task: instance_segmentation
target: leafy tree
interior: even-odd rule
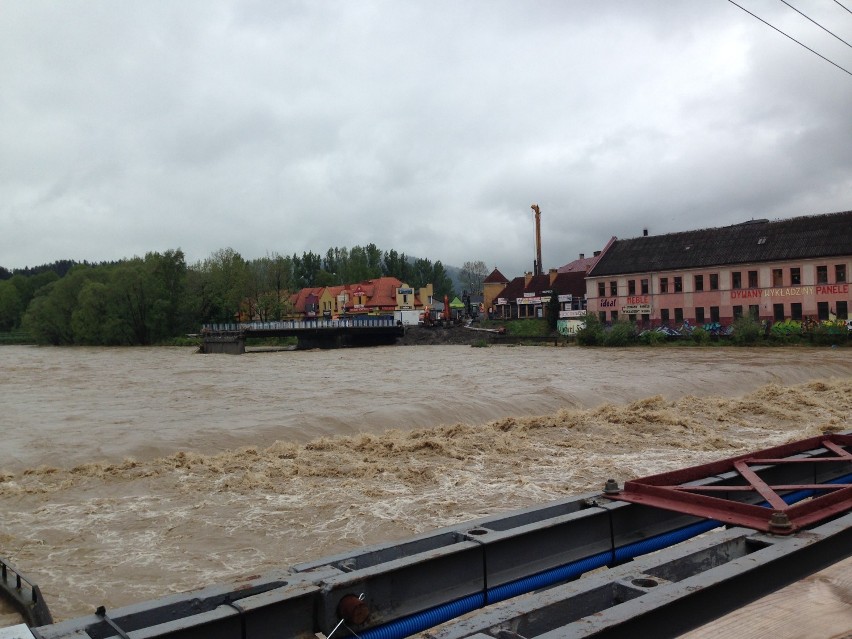
[[[115,344],[130,343],[129,339],[121,339],[116,335],[107,335],[105,327],[109,309],[108,297],[109,293],[109,288],[107,284],[93,280],[85,283],[78,294],[77,303],[71,317],[71,325],[74,342],[79,343],[98,345],[111,343]]]
[[[547,323],[552,332],[556,330],[559,317],[560,305],[557,293],[554,289],[551,294],[547,307]]]
[[[24,306],[18,289],[8,280],[0,280],[0,331],[8,331],[14,329],[19,325]]]
[[[434,270],[431,261],[425,258],[417,258],[412,265],[409,283],[413,288],[419,288],[431,282],[434,275]]]
[[[316,279],[319,272],[322,268],[322,258],[310,251],[304,252],[301,258],[294,254],[292,259],[293,263],[294,283],[296,288],[316,287]]]
[[[23,317],[22,325],[37,342],[57,345],[74,344],[74,336],[72,324],[72,315],[76,307],[79,294],[86,282],[90,280],[103,281],[107,275],[104,269],[98,269],[87,266],[75,266],[63,277],[41,288],[31,302]]]
[[[471,294],[481,294],[483,289],[483,282],[488,274],[486,263],[481,261],[466,261],[462,267],[460,273],[464,288]]]
[[[441,297],[445,295],[449,297],[454,297],[453,284],[443,265],[440,260],[434,263],[432,270],[432,276],[427,282],[434,283],[434,295]]]
[[[393,249],[384,253],[382,269],[384,275],[395,277],[404,282],[410,283],[413,272],[412,266],[404,253],[400,254]]]
[[[369,275],[366,279],[370,279],[377,278],[382,276],[382,251],[373,243],[369,243],[364,249],[366,256]]]
[[[214,252],[204,263],[203,268],[209,275],[209,297],[211,314],[217,321],[226,322],[232,322],[236,320],[248,287],[248,273],[245,261],[240,254],[231,248],[225,248]]]

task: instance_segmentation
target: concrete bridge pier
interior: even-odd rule
[[[232,354],[237,355],[245,353],[245,337],[241,334],[217,334],[204,336],[201,347],[201,352],[205,354]]]

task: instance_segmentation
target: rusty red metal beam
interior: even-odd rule
[[[616,493],[608,491],[606,497],[717,520],[726,523],[778,534],[788,534],[852,509],[852,484],[779,483],[771,484],[761,475],[787,465],[807,463],[818,464],[830,462],[848,467],[848,472],[852,474],[852,434],[832,434],[814,437],[710,463],[626,482],[623,490]],[[787,504],[782,494],[801,490],[818,492],[811,498],[792,505]],[[768,505],[746,503],[730,498],[744,492],[753,492],[761,496]],[[734,474],[729,483],[717,476]],[[708,485],[694,485],[714,478],[719,479]]]

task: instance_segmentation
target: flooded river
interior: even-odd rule
[[[182,348],[70,349],[9,346],[0,348],[0,513],[0,553],[39,583],[57,620],[89,613],[103,603],[107,608],[229,580],[367,544],[410,536],[433,528],[600,487],[608,476],[622,480],[727,456],[824,431],[848,429],[852,398],[852,358],[848,349],[637,348],[633,349],[431,346],[201,356]],[[16,621],[0,608],[0,626]]]

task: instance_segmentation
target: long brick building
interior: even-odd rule
[[[625,239],[612,238],[589,273],[586,282],[587,309],[606,323],[623,317],[649,326],[678,325],[685,320],[698,325],[709,322],[730,323],[739,316],[748,315],[760,320],[849,319],[850,290],[849,279],[852,268],[852,211],[774,221],[756,220],[731,226]]]

